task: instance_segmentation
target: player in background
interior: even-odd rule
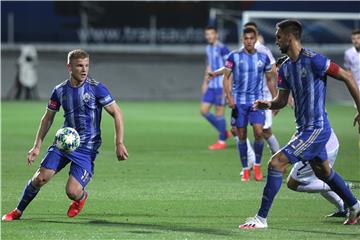
[[[351,73],[353,77],[356,81],[359,89],[360,87],[360,29],[357,29],[352,32],[352,36],[351,36],[353,47],[345,51],[344,62],[344,68]]]
[[[360,215],[360,203],[355,197],[341,176],[330,167],[325,147],[331,134],[331,127],[325,111],[326,79],[327,75],[344,82],[356,103],[358,113],[355,115],[354,124],[358,124],[360,133],[360,94],[355,82],[350,74],[324,56],[310,50],[301,47],[302,24],[296,20],[283,20],[276,25],[276,43],[283,54],[289,57],[280,67],[279,72],[278,85],[279,89],[277,97],[271,101],[261,100],[254,101],[254,109],[280,109],[287,106],[290,90],[294,99],[295,113],[297,131],[294,138],[269,160],[267,180],[264,190],[260,208],[256,216],[247,219],[245,223],[238,227],[243,228],[267,228],[267,217],[273,201],[281,186],[283,174],[288,164],[304,161],[310,164],[316,176],[327,184],[344,202],[349,208],[349,215],[344,224],[356,224]]]
[[[272,68],[270,60],[266,54],[258,52],[255,48],[255,44],[257,35],[256,31],[252,28],[245,28],[243,31],[243,40],[244,48],[237,51],[233,51],[229,56],[225,64],[224,75],[224,86],[225,94],[229,106],[232,110],[232,125],[236,126],[239,139],[238,148],[242,165],[244,170],[242,181],[250,181],[250,170],[248,166],[247,145],[247,126],[249,122],[252,125],[255,139],[254,144],[255,160],[255,164],[253,168],[255,175],[255,180],[259,181],[263,179],[260,167],[263,148],[263,136],[264,114],[263,110],[253,110],[252,105],[255,100],[263,97],[263,90],[262,90],[265,73],[268,86],[275,98],[276,90],[275,84],[272,78]],[[232,88],[231,85],[231,75],[232,77]]]
[[[202,98],[200,110],[202,115],[217,131],[219,135],[216,143],[209,146],[209,150],[220,150],[226,148],[226,139],[230,136],[226,129],[226,121],[224,115],[224,107],[225,101],[223,87],[223,81],[221,76],[216,77],[212,79],[209,77],[208,73],[219,68],[223,67],[226,57],[230,51],[224,44],[219,41],[217,31],[215,27],[209,26],[205,30],[205,37],[208,43],[206,49],[207,61],[205,73],[204,78],[202,85],[202,92],[203,96]],[[215,115],[210,111],[213,106],[215,107]]]
[[[279,144],[275,136],[272,131],[272,119],[273,115],[276,115],[278,111],[266,110],[265,111],[265,123],[263,127],[263,136],[269,147],[272,154],[274,154],[280,149]],[[261,43],[259,39],[261,35],[259,34],[257,26],[255,22],[249,22],[244,25],[245,29],[246,28],[250,27],[255,29],[255,30],[257,34],[257,39],[258,39],[255,44],[255,49],[259,52],[264,53],[269,57],[272,69],[273,76],[276,80],[277,78],[276,61],[273,55],[269,49],[262,43]],[[272,100],[272,95],[267,85],[267,83],[266,79],[264,79],[263,84],[263,91],[264,99],[269,101]]]
[[[67,68],[70,78],[55,87],[48,103],[47,109],[41,120],[36,136],[33,148],[28,152],[27,159],[28,164],[31,165],[39,154],[42,143],[52,124],[56,114],[62,105],[64,112],[64,122],[63,127],[70,127],[77,130],[81,140],[79,148],[69,154],[59,150],[55,145],[50,146],[45,156],[41,162],[40,167],[26,185],[19,202],[16,208],[2,217],[2,221],[10,221],[19,219],[28,205],[36,196],[42,187],[52,179],[52,177],[70,163],[70,168],[69,177],[66,186],[66,191],[67,195],[72,202],[67,213],[68,217],[74,217],[79,214],[89,194],[84,189],[90,181],[93,175],[94,161],[101,143],[100,129],[101,113],[103,107],[114,119],[116,153],[118,160],[126,160],[128,156],[124,143],[124,130],[122,113],[109,91],[103,84],[88,77],[89,65],[89,54],[83,50],[77,49],[68,53]]]

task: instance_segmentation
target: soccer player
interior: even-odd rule
[[[41,162],[40,167],[26,185],[19,202],[16,208],[2,217],[2,221],[10,221],[19,219],[30,202],[36,197],[42,186],[49,182],[53,176],[70,163],[70,168],[69,177],[66,186],[66,191],[67,195],[72,201],[67,213],[68,217],[74,217],[79,214],[88,196],[85,188],[90,181],[93,175],[94,163],[99,148],[101,144],[100,126],[102,107],[114,118],[116,153],[118,160],[126,160],[128,156],[123,137],[124,131],[122,113],[109,91],[103,84],[88,77],[89,65],[89,54],[82,49],[76,49],[68,53],[67,64],[67,69],[70,75],[69,79],[58,85],[54,89],[48,103],[47,109],[41,120],[36,136],[33,148],[28,152],[27,159],[29,165],[33,164],[35,159],[39,154],[42,143],[52,124],[56,114],[62,105],[64,112],[64,122],[63,127],[70,127],[77,130],[81,139],[80,146],[75,151],[68,153],[61,151],[53,145],[49,147],[45,156]]]
[[[218,36],[216,28],[211,26],[207,26],[205,30],[205,36],[208,43],[206,48],[207,60],[207,64],[204,79],[202,85],[202,93],[203,95],[200,110],[203,117],[217,130],[219,135],[216,143],[209,146],[209,150],[220,150],[226,148],[226,139],[230,136],[226,129],[226,121],[224,115],[224,107],[225,101],[223,87],[223,81],[221,75],[211,79],[207,73],[225,66],[224,65],[225,60],[230,51],[225,45],[218,40]],[[213,105],[215,108],[215,114],[211,113],[210,110]]]
[[[353,47],[345,51],[344,64],[344,68],[349,71],[357,82],[358,87],[360,88],[360,29],[357,29],[352,32],[352,38],[351,36]]]
[[[344,224],[356,224],[360,215],[360,202],[356,199],[351,191],[346,185],[342,177],[331,168],[328,159],[325,147],[331,134],[331,127],[325,111],[326,74],[345,83],[356,104],[358,112],[355,117],[354,124],[359,124],[359,133],[360,131],[360,95],[355,82],[350,74],[324,56],[313,51],[302,48],[301,42],[302,26],[300,22],[296,20],[285,20],[277,23],[276,38],[276,43],[280,49],[280,51],[289,57],[281,66],[279,70],[278,84],[279,88],[277,97],[271,101],[261,100],[255,101],[254,108],[259,109],[281,109],[287,105],[289,95],[291,90],[294,100],[297,131],[294,138],[277,153],[273,155],[268,165],[268,171],[267,180],[264,190],[260,208],[256,216],[248,219],[238,227],[243,228],[267,228],[267,217],[273,201],[281,186],[283,174],[288,164],[301,161],[309,163],[318,178],[326,183],[344,202],[349,208],[349,215]]]
[[[292,168],[287,180],[287,187],[292,190],[299,192],[315,193],[319,193],[327,200],[334,205],[335,205],[337,210],[333,213],[326,217],[346,217],[348,211],[343,201],[335,192],[331,191],[330,187],[323,181],[317,178],[309,163],[304,161],[303,162],[299,161],[300,162],[296,162]],[[331,128],[331,134],[329,139],[325,146],[330,165],[333,166],[335,162],[339,148],[339,142],[333,130]]]
[[[255,180],[259,181],[263,179],[260,167],[263,148],[263,136],[264,114],[263,110],[253,110],[252,105],[255,100],[263,97],[263,89],[264,73],[266,76],[266,80],[270,90],[274,97],[276,93],[275,84],[272,78],[272,68],[270,60],[266,54],[258,52],[255,48],[257,33],[253,28],[245,28],[243,31],[243,40],[244,48],[238,51],[235,51],[230,54],[225,64],[224,75],[224,88],[229,107],[232,108],[232,125],[236,125],[239,142],[238,146],[240,157],[244,172],[243,171],[242,181],[250,181],[250,169],[248,168],[247,143],[247,126],[249,121],[253,127],[254,139],[255,164],[253,168],[255,175]],[[231,90],[231,75],[233,79],[233,90]]]
[[[280,149],[279,144],[275,136],[272,131],[272,118],[274,113],[274,115],[278,112],[276,111],[266,110],[264,111],[265,115],[265,122],[263,128],[263,136],[269,147],[272,154],[274,154]],[[244,25],[245,29],[246,28],[250,27],[255,29],[255,30],[257,34],[257,39],[258,39],[255,44],[255,49],[259,52],[264,53],[269,57],[271,66],[272,68],[272,73],[274,74],[275,80],[277,77],[277,72],[276,67],[275,65],[276,61],[274,57],[269,48],[268,48],[263,44],[261,43],[259,39],[260,35],[258,31],[257,24],[254,22],[249,22]],[[263,82],[263,96],[265,100],[272,100],[272,96],[270,91],[267,85],[267,81],[265,79]]]

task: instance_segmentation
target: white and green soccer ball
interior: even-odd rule
[[[75,129],[69,127],[65,127],[60,129],[56,132],[54,143],[56,146],[58,148],[63,151],[67,152],[71,152],[78,148],[80,144],[80,137],[78,133]]]

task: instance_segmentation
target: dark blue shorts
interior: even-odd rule
[[[243,128],[247,127],[248,123],[252,124],[257,124],[264,125],[265,119],[265,111],[263,110],[256,110],[252,108],[252,105],[248,104],[237,104],[236,106],[238,111],[238,115],[237,118],[231,118],[231,126],[239,128]]]
[[[208,88],[206,92],[204,94],[202,98],[202,102],[207,103],[218,106],[224,106],[225,104],[225,99],[224,95],[223,88]]]
[[[316,159],[323,161],[327,160],[328,156],[327,157],[327,152],[325,147],[330,137],[331,133],[331,128],[321,128],[323,129],[318,129],[304,130],[296,133],[294,138],[287,143],[281,150],[287,157],[292,164],[293,164],[299,161],[310,161]]]
[[[80,152],[76,150],[76,151],[69,153],[65,153],[61,151],[57,148],[53,146],[51,146],[43,159],[41,163],[41,167],[54,170],[56,173],[62,170],[65,166],[71,162],[69,174],[72,176],[85,188],[90,181],[93,175],[93,168],[94,164],[93,163],[97,154],[92,154]]]

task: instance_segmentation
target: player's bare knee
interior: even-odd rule
[[[274,169],[279,171],[284,172],[287,165],[287,162],[283,155],[283,153],[279,152],[272,156],[268,164],[268,168],[270,169]]]
[[[48,181],[49,183],[50,178],[42,174],[38,174],[36,175],[32,178],[32,182],[33,186],[39,188],[46,184]]]
[[[81,196],[83,191],[84,190],[80,189],[74,187],[68,186],[66,188],[66,193],[69,199],[74,200],[78,200]]]

